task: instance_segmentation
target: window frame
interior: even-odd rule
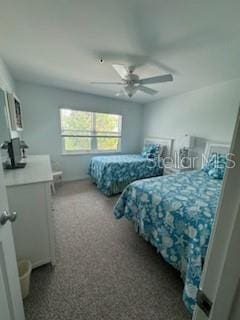
[[[123,115],[119,113],[102,112],[86,110],[72,107],[59,107],[59,115],[60,133],[61,143],[62,155],[68,155],[101,154],[112,154],[121,153],[122,145],[122,129]],[[64,135],[63,133],[64,129],[62,127],[62,123],[61,110],[70,110],[82,112],[87,112],[92,114],[93,118],[93,132],[96,134],[90,135]],[[119,135],[97,135],[96,132],[96,114],[101,114],[116,115],[120,117],[119,126]],[[64,137],[87,137],[91,138],[91,150],[79,150],[69,151],[65,149]],[[117,138],[119,139],[118,148],[117,150],[97,150],[97,138]]]

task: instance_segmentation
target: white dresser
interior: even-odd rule
[[[26,258],[31,260],[34,268],[50,262],[55,266],[55,246],[54,227],[52,209],[50,184],[53,179],[52,174],[50,159],[48,155],[27,156],[27,164],[25,168],[13,170],[5,170],[4,174],[9,204],[9,210],[17,212],[17,219],[13,225],[13,231],[17,256],[18,259]]]

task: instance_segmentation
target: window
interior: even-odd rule
[[[62,144],[64,153],[112,152],[120,151],[121,147],[121,138],[122,116],[117,114],[97,113],[92,112],[61,108],[60,110],[61,130]]]

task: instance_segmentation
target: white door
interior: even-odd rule
[[[9,214],[8,205],[5,186],[3,182],[3,171],[1,163],[2,163],[0,155],[0,320],[23,320],[25,319],[20,289],[16,259],[16,257],[13,239],[11,224],[11,220],[15,219],[15,214]]]
[[[235,128],[230,152],[235,155],[233,158],[236,162],[236,166],[231,169],[227,169],[224,181],[214,229],[210,241],[200,286],[202,294],[203,303],[205,307],[205,311],[210,310],[209,316],[200,307],[196,307],[193,318],[195,320],[204,320],[208,319],[215,320],[235,320],[240,319],[240,113],[239,111]]]

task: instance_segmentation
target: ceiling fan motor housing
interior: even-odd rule
[[[127,84],[130,85],[134,85],[139,79],[139,78],[136,74],[130,73],[129,73],[124,80],[126,80]]]

